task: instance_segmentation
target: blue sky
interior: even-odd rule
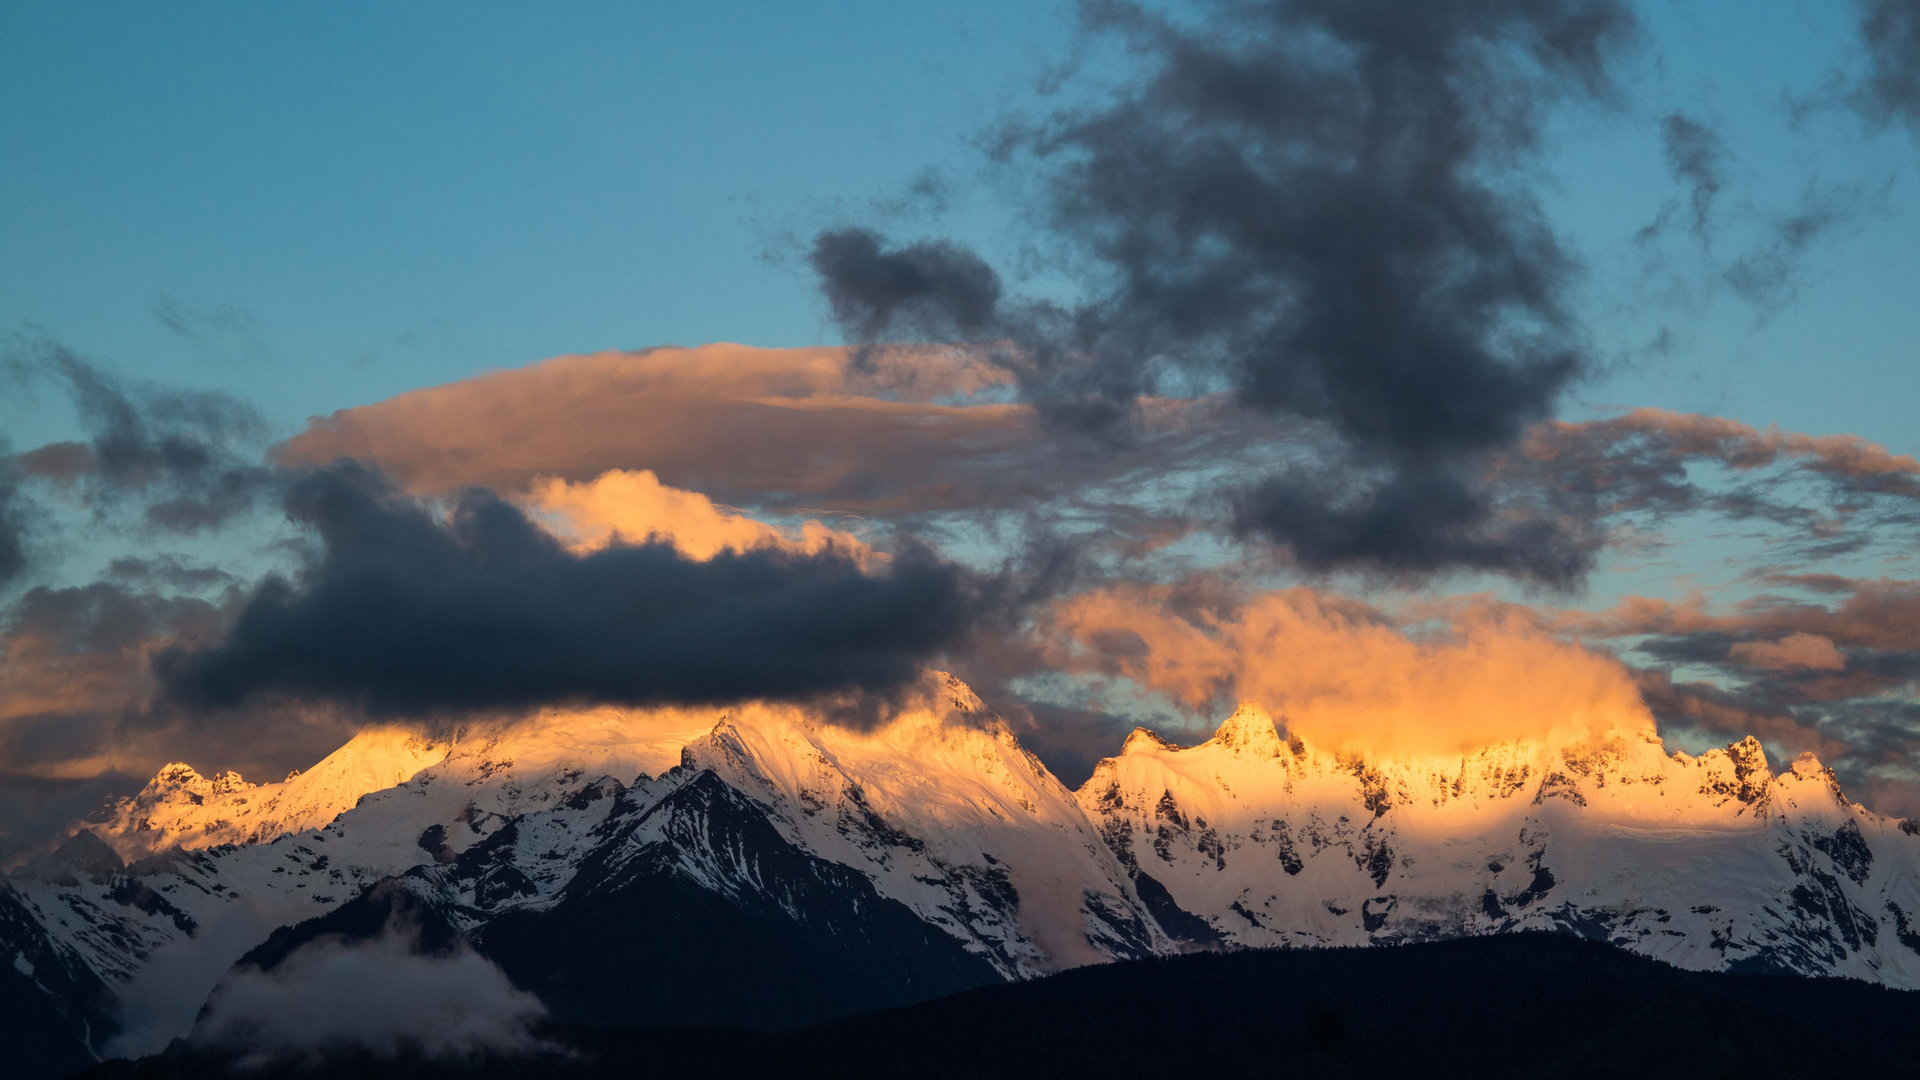
[[[554,14],[509,6],[336,4],[295,13],[248,4],[118,5],[10,4],[0,18],[6,172],[0,176],[0,325],[39,327],[112,369],[236,389],[285,424],[408,389],[567,352],[726,340],[781,347],[836,339],[796,255],[815,227],[868,216],[931,165],[956,177],[951,212],[906,226],[1015,252],[1021,224],[992,191],[973,188],[978,162],[967,140],[1009,107],[1031,106],[1033,83],[1068,49],[1066,10],[1018,2],[970,5],[669,3],[574,5]],[[1848,61],[1853,14],[1845,4],[1654,4],[1643,7],[1653,44],[1617,110],[1569,114],[1557,127],[1546,192],[1552,219],[1589,265],[1587,328],[1624,371],[1583,389],[1575,409],[1657,403],[1815,432],[1850,431],[1910,452],[1912,315],[1902,285],[1920,229],[1910,213],[1916,145],[1903,130],[1863,137],[1859,121],[1833,111],[1790,125],[1783,102],[1812,95]],[[1693,307],[1650,303],[1631,236],[1675,192],[1661,158],[1658,119],[1678,107],[1720,126],[1734,156],[1722,203],[1734,247],[1794,210],[1810,188],[1860,188],[1859,213],[1809,251],[1794,302],[1765,319],[1721,290]],[[163,307],[195,322],[201,341],[170,332],[155,315]],[[1664,324],[1674,331],[1669,355],[1633,355]],[[1698,252],[1676,242],[1672,262],[1698,275]]]
[[[825,217],[891,193],[925,165],[966,155],[961,137],[1024,86],[1064,36],[1064,18],[1035,18],[1013,3],[944,16],[893,4],[763,5],[656,3],[581,5],[564,14],[446,4],[329,6],[299,18],[253,5],[127,6],[10,5],[3,17],[6,176],[0,182],[8,256],[0,270],[0,321],[36,324],[114,368],[237,388],[287,423],[410,388],[567,352],[717,340],[784,346],[821,341],[831,332],[799,267],[775,262]],[[192,311],[238,310],[248,332],[200,345],[167,333],[152,312],[169,298]]]

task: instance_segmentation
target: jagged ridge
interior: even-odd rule
[[[1807,757],[1775,776],[1753,739],[1694,757],[1624,737],[1580,746],[1514,743],[1447,758],[1372,761],[1308,746],[1253,707],[1238,709],[1209,741],[1185,749],[1140,730],[1076,792],[1067,790],[955,679],[934,677],[911,706],[871,732],[838,728],[793,708],[754,706],[720,712],[548,714],[518,728],[462,733],[405,782],[363,795],[326,826],[258,842],[163,854],[120,869],[83,842],[65,862],[19,884],[23,911],[106,984],[137,999],[144,984],[212,979],[271,928],[323,916],[381,881],[401,876],[429,894],[457,932],[539,983],[525,956],[565,967],[570,952],[532,928],[571,925],[597,896],[596,919],[615,918],[624,881],[687,918],[714,898],[787,942],[844,922],[832,910],[902,912],[876,949],[918,940],[929,977],[887,984],[902,998],[978,977],[1025,978],[1085,963],[1224,946],[1359,944],[1546,928],[1570,930],[1690,967],[1849,975],[1897,986],[1920,985],[1920,836],[1847,800],[1826,769]],[[190,1013],[133,1034],[127,1048],[151,1047],[186,1029]],[[672,952],[675,978],[699,980],[700,951]],[[241,913],[263,912],[268,924],[245,937]]]

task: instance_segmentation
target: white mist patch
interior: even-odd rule
[[[514,987],[497,965],[464,946],[444,956],[417,953],[407,935],[391,931],[357,944],[327,937],[300,948],[272,971],[239,971],[214,992],[191,1038],[194,1043],[242,1051],[248,1058],[267,1061],[333,1050],[362,1050],[385,1058],[415,1052],[436,1058],[534,1051],[540,1046],[530,1030],[545,1014],[544,1006],[532,995]]]
[[[197,1011],[236,959],[268,936],[286,918],[256,903],[227,903],[221,917],[202,923],[195,935],[181,937],[155,950],[122,989],[121,1032],[103,1047],[108,1057],[136,1058],[161,1052],[173,1039],[191,1030]]]

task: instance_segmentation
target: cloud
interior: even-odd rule
[[[1750,667],[1777,670],[1791,670],[1796,669],[1838,671],[1846,666],[1845,659],[1831,640],[1814,634],[1792,633],[1774,641],[1736,642],[1728,648],[1728,660]]]
[[[1550,492],[1548,505],[1564,505],[1583,519],[1598,520],[1704,513],[1733,521],[1755,521],[1775,528],[1765,534],[1774,558],[1804,563],[1862,550],[1891,538],[1913,519],[1920,496],[1920,461],[1853,435],[1809,435],[1759,427],[1724,418],[1644,407],[1617,417],[1578,423],[1548,421],[1530,430],[1518,453],[1497,466],[1506,489]],[[1726,473],[1709,481],[1693,469],[1697,465],[1717,466]]]
[[[46,777],[0,769],[0,872],[11,872],[34,856],[44,853],[56,842],[65,839],[74,824],[113,799],[137,789],[142,781],[139,777],[109,771],[79,778]]]
[[[1440,633],[1416,633],[1379,610],[1343,596],[1302,588],[1244,596],[1210,590],[1162,586],[1114,586],[1063,599],[1051,612],[1051,629],[1064,641],[1057,659],[1062,665],[1126,676],[1197,711],[1217,710],[1231,701],[1253,701],[1283,716],[1287,729],[1320,746],[1379,754],[1453,754],[1503,741],[1532,738],[1573,741],[1616,734],[1651,736],[1654,724],[1627,669],[1611,658],[1556,639],[1524,621],[1489,614],[1463,616]]]
[[[1640,669],[1633,674],[1644,701],[1665,729],[1676,727],[1710,732],[1719,737],[1741,737],[1748,735],[1783,745],[1793,751],[1813,751],[1830,765],[1844,760],[1853,750],[1847,743],[1824,736],[1817,728],[1804,724],[1785,711],[1710,684],[1676,682],[1669,671]]]
[[[725,551],[740,555],[765,547],[811,555],[834,552],[854,558],[864,569],[872,566],[878,555],[857,537],[810,520],[794,531],[777,528],[718,505],[704,495],[663,485],[651,470],[610,470],[588,483],[570,483],[557,477],[535,482],[527,503],[542,516],[556,520],[576,552],[596,551],[617,543],[659,540],[691,560],[706,561]]]
[[[662,488],[701,492],[711,500],[787,514],[853,514],[897,521],[951,514],[1014,516],[1035,512],[1070,527],[1092,526],[1102,543],[1137,554],[1209,526],[1260,536],[1282,528],[1294,538],[1285,555],[1307,573],[1364,568],[1397,579],[1471,568],[1550,582],[1574,581],[1620,533],[1622,515],[1704,512],[1786,528],[1779,557],[1804,558],[1871,541],[1890,504],[1920,497],[1920,464],[1855,436],[1805,436],[1714,417],[1646,409],[1586,424],[1546,421],[1530,428],[1517,448],[1465,465],[1412,463],[1359,472],[1325,465],[1320,455],[1335,439],[1321,426],[1264,419],[1221,396],[1141,399],[1132,429],[1116,441],[1045,424],[1031,407],[996,400],[1008,376],[981,361],[981,349],[883,350],[866,370],[847,349],[763,350],[724,346],[564,358],[405,395],[321,420],[277,451],[287,465],[321,464],[347,455],[377,462],[415,493],[445,494],[478,484],[531,500],[537,485],[590,485],[607,471],[648,472]],[[1695,461],[1723,464],[1738,483],[1711,485],[1688,473]],[[1204,499],[1226,477],[1264,475],[1224,498]],[[1813,481],[1820,499],[1791,501],[1807,492],[1778,483],[1783,476]],[[651,524],[629,520],[622,530],[640,536]]]
[[[78,493],[98,511],[128,496],[141,500],[144,523],[157,530],[190,534],[225,522],[252,507],[256,497],[271,488],[275,474],[250,458],[264,440],[265,423],[253,407],[224,393],[168,389],[145,384],[128,384],[91,364],[57,341],[20,337],[10,342],[0,357],[0,365],[23,390],[51,383],[70,400],[91,437],[86,441],[62,441],[27,451],[13,459],[13,467],[27,477]]]
[[[1852,593],[1856,581],[1842,575],[1827,573],[1798,573],[1775,567],[1764,567],[1747,575],[1753,580],[1825,595]]]
[[[1920,136],[1920,12],[1907,0],[1862,0],[1861,35],[1867,50],[1868,72],[1855,101],[1868,117],[1876,122],[1903,121]]]
[[[28,565],[24,498],[19,489],[18,469],[5,454],[4,445],[0,445],[0,587],[6,586],[23,574]]]
[[[290,518],[318,533],[324,551],[297,581],[272,577],[252,591],[224,640],[205,649],[171,649],[154,660],[170,700],[188,707],[227,708],[260,698],[336,701],[377,714],[417,714],[575,702],[641,705],[803,697],[843,691],[889,692],[914,678],[924,663],[974,630],[986,618],[993,588],[914,545],[902,546],[879,573],[868,574],[850,554],[828,549],[810,554],[765,546],[692,560],[667,542],[617,544],[578,554],[492,493],[475,490],[458,497],[448,516],[390,489],[377,475],[357,465],[315,471],[291,487],[286,504]]]
[[[1823,185],[1811,182],[1802,194],[1799,207],[1773,221],[1766,242],[1728,263],[1722,275],[1732,290],[1755,309],[1762,323],[1796,299],[1803,284],[1801,265],[1818,242],[1864,214],[1877,209],[1891,187],[1891,180],[1876,189],[1859,184]]]
[[[132,591],[106,582],[71,588],[36,587],[21,595],[0,620],[0,757],[7,771],[46,778],[84,778],[112,768],[139,773],[145,755],[132,747],[142,736],[127,729],[144,710],[152,688],[147,666],[151,653],[180,639],[211,633],[221,623],[220,609],[205,600]]]
[[[245,738],[235,738],[233,730],[159,700],[149,661],[168,647],[213,640],[231,616],[222,600],[149,591],[150,582],[101,582],[79,587],[28,589],[0,614],[0,804],[6,824],[0,828],[0,862],[31,853],[63,838],[73,823],[108,797],[132,794],[164,762],[186,759],[254,774],[283,775],[290,768],[307,766],[338,746],[358,719],[334,710],[303,706],[257,712]]]
[[[439,495],[476,485],[516,494],[555,477],[578,485],[611,470],[649,471],[664,485],[777,512],[842,513],[899,517],[1022,510],[1062,500],[1090,510],[1138,498],[1146,480],[1164,480],[1170,470],[1217,467],[1257,457],[1278,440],[1282,429],[1217,399],[1144,401],[1137,428],[1123,441],[1048,429],[1028,406],[1002,401],[1008,376],[968,349],[885,350],[861,361],[849,348],[764,350],[722,343],[698,348],[572,356],[414,392],[318,420],[275,452],[287,465],[316,467],[346,456],[374,463],[412,493]]]
[[[1740,471],[1768,467],[1784,459],[1801,468],[1861,492],[1881,492],[1920,499],[1920,461],[1909,455],[1897,455],[1861,437],[1846,435],[1815,436],[1758,428],[1735,420],[1642,407],[1620,417],[1583,423],[1548,422],[1530,433],[1531,452],[1560,466],[1569,464],[1595,467],[1578,459],[1615,454],[1606,471],[1623,476],[1621,466],[1634,460],[1669,477],[1687,460],[1711,460]]]
[[[1632,596],[1600,612],[1559,612],[1553,620],[1563,630],[1598,637],[1715,633],[1768,637],[1795,632],[1823,637],[1841,646],[1902,651],[1920,650],[1920,582],[1883,579],[1854,580],[1845,598],[1835,607],[1771,597],[1758,597],[1730,613],[1718,614],[1708,611],[1703,598],[1696,597],[1677,603],[1661,598]]]
[[[1697,237],[1705,238],[1714,203],[1724,184],[1724,173],[1728,151],[1719,133],[1678,111],[1665,117],[1662,122],[1663,147],[1669,168],[1677,178],[1689,185],[1692,214],[1691,229]]]
[[[1887,537],[1920,502],[1920,461],[1854,435],[1809,435],[1717,417],[1648,407],[1605,419],[1581,422],[1546,420],[1530,428],[1513,452],[1494,457],[1471,478],[1411,465],[1370,488],[1339,472],[1318,473],[1306,468],[1262,481],[1257,496],[1237,504],[1242,529],[1251,515],[1268,514],[1287,519],[1297,565],[1312,572],[1353,565],[1407,578],[1447,567],[1487,569],[1523,567],[1523,576],[1547,582],[1575,579],[1606,545],[1629,541],[1627,518],[1702,513],[1733,521],[1758,521],[1782,528],[1770,541],[1787,547],[1776,554],[1807,560],[1859,551]],[[1691,467],[1702,464],[1721,466],[1731,477],[1705,481]]]
[[[873,340],[889,331],[909,328],[924,340],[965,341],[991,327],[1002,288],[997,275],[979,256],[943,243],[924,243],[890,252],[882,251],[879,235],[864,229],[850,228],[822,233],[816,238],[809,261],[823,283],[835,318],[865,340]]]
[[[1920,774],[1920,713],[1914,713],[1913,696],[1920,683],[1920,582],[1769,571],[1755,578],[1819,597],[1820,601],[1763,593],[1716,612],[1699,593],[1680,601],[1632,596],[1603,611],[1508,612],[1532,620],[1545,631],[1617,643],[1624,655],[1638,654],[1655,662],[1635,672],[1647,702],[1663,725],[1727,735],[1752,733],[1792,751],[1813,750],[1832,766],[1851,790],[1899,792]],[[1696,673],[1691,682],[1675,678],[1675,666]]]
[[[1559,586],[1579,580],[1592,566],[1604,536],[1581,516],[1502,508],[1501,500],[1521,494],[1520,487],[1501,492],[1485,480],[1467,481],[1445,469],[1410,465],[1389,474],[1375,486],[1356,486],[1348,475],[1307,470],[1276,474],[1240,493],[1235,500],[1235,527],[1241,532],[1285,537],[1297,565],[1315,573],[1351,567],[1406,578],[1449,570],[1503,572]]]
[[[1520,179],[1549,106],[1610,95],[1609,61],[1637,36],[1631,12],[1610,0],[1519,0],[1502,4],[1381,7],[1320,0],[1235,4],[1202,26],[1173,21],[1121,0],[1082,4],[1088,36],[1122,42],[1147,68],[1140,84],[1097,106],[1066,108],[1038,123],[1008,125],[995,144],[998,159],[1032,169],[1041,196],[1036,211],[1089,288],[1078,305],[1002,297],[984,260],[947,240],[888,247],[872,233],[842,228],[821,233],[819,247],[854,250],[859,258],[814,259],[824,293],[849,336],[865,345],[934,328],[962,333],[974,325],[1029,401],[1056,423],[1107,430],[1128,420],[1138,399],[1180,382],[1229,386],[1243,406],[1324,426],[1334,437],[1307,466],[1238,493],[1240,531],[1272,539],[1309,563],[1395,570],[1490,569],[1565,586],[1587,570],[1580,539],[1559,539],[1559,516],[1513,526],[1467,480],[1490,452],[1545,415],[1586,364],[1579,334],[1563,302],[1576,270]],[[1516,538],[1544,539],[1567,558],[1535,559]],[[1322,529],[1302,507],[1322,508],[1342,524]],[[1386,514],[1396,520],[1384,537],[1360,528]],[[1453,543],[1420,544],[1428,530],[1449,534]],[[1353,493],[1327,507],[1328,489]]]
[[[535,996],[515,988],[498,967],[462,944],[442,952],[424,952],[406,932],[391,927],[380,935],[351,943],[339,937],[321,937],[288,955],[270,971],[240,967],[213,992],[195,1026],[192,1041],[199,1045],[234,1050],[246,1061],[263,1065],[295,1058],[318,1058],[330,1052],[358,1051],[389,1059],[398,1057],[461,1058],[522,1054],[543,1049],[533,1032],[547,1012]]]
[[[151,305],[151,314],[161,326],[178,337],[197,343],[204,343],[208,340],[237,337],[253,338],[258,332],[258,320],[250,311],[232,304],[222,304],[210,307],[199,307],[187,304],[171,294],[162,293]]]
[[[173,554],[145,557],[128,555],[115,558],[109,564],[105,577],[125,584],[142,586],[161,585],[188,591],[198,591],[235,582],[233,575],[214,567],[190,563]]]

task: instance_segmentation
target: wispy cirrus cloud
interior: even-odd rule
[[[77,496],[98,514],[133,502],[145,526],[160,532],[190,534],[218,526],[252,509],[274,482],[273,472],[259,462],[267,425],[253,406],[225,393],[176,389],[127,380],[109,373],[58,342],[42,337],[17,335],[0,353],[0,369],[25,397],[51,390],[71,403],[89,438],[63,441],[24,450],[11,459],[14,492],[31,479]]]

